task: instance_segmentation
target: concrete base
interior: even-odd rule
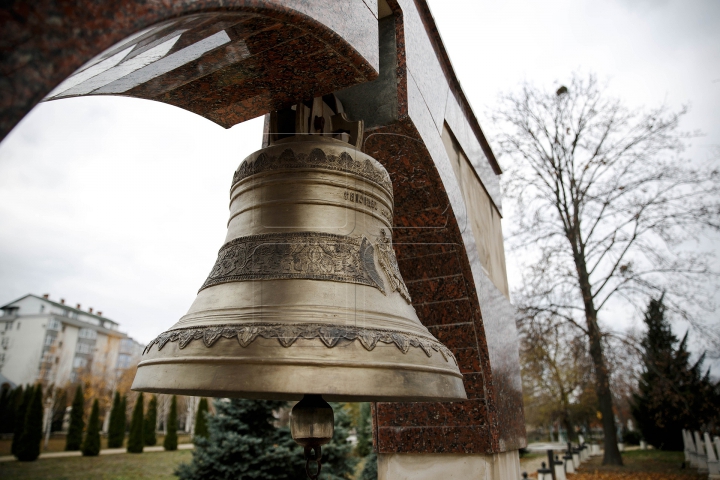
[[[471,454],[378,454],[378,480],[518,480],[521,476],[518,450],[493,455]]]

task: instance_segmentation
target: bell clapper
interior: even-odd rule
[[[290,427],[293,440],[304,448],[306,463],[306,472],[309,478],[314,480],[319,477],[321,469],[321,446],[330,442],[334,432],[334,416],[332,408],[320,395],[304,395],[301,401],[292,408],[290,419]],[[317,471],[311,472],[310,462],[315,462]]]

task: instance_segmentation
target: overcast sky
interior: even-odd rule
[[[94,308],[120,323],[121,329],[144,343],[172,325],[185,313],[209,271],[225,236],[229,187],[233,171],[248,154],[260,148],[262,119],[253,120],[227,130],[181,109],[149,101],[115,97],[71,98],[39,105],[0,145],[0,304],[4,304],[27,293],[49,293],[52,299]],[[492,143],[492,126],[485,120],[499,93],[516,88],[522,80],[549,87],[567,80],[573,71],[594,72],[609,82],[610,90],[632,105],[655,105],[665,102],[674,108],[690,103],[691,110],[682,127],[687,130],[701,129],[707,135],[694,141],[688,155],[707,159],[720,145],[720,0],[610,0],[602,1],[559,0],[545,1],[428,0],[460,81]],[[510,259],[510,286],[518,282],[517,270]],[[506,230],[512,218],[504,218]]]

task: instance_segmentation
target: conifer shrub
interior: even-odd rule
[[[370,403],[365,402],[360,404],[360,414],[357,427],[357,439],[356,452],[359,457],[364,457],[370,454],[372,450],[372,423]]]
[[[16,457],[21,461],[34,461],[40,456],[40,445],[42,438],[43,414],[43,397],[42,386],[38,384],[34,389],[28,389],[33,393],[25,414],[23,429],[18,443]]]
[[[127,453],[142,453],[144,445],[144,435],[143,422],[144,418],[143,409],[144,409],[143,402],[143,393],[141,392],[138,396],[133,412],[131,422],[127,448]]]
[[[17,412],[18,405],[22,399],[23,391],[22,385],[15,388],[16,389],[9,390],[6,406],[0,417],[0,433],[13,433],[15,426],[15,419]]]
[[[66,439],[65,451],[75,451],[80,450],[82,442],[82,435],[84,427],[84,422],[83,418],[84,412],[84,397],[82,387],[78,385],[71,408],[70,421],[68,432]]]
[[[19,450],[20,441],[24,428],[24,421],[28,407],[31,401],[34,389],[29,385],[23,390],[21,389],[18,393],[18,403],[15,412],[13,440],[11,446],[11,453],[17,457]]]
[[[166,420],[167,424],[167,432],[164,441],[164,449],[167,451],[172,451],[177,450],[178,441],[177,430],[178,423],[177,414],[177,399],[175,395],[173,395],[169,414]]]
[[[128,433],[127,410],[127,397],[123,394],[122,398],[120,411],[122,412],[119,422],[122,427],[123,437]]]
[[[644,370],[639,379],[638,391],[633,395],[631,410],[644,439],[657,449],[681,451],[684,447],[682,440],[682,429],[699,430],[709,425],[720,424],[720,384],[711,380],[709,376],[710,370],[703,372],[704,352],[695,363],[690,363],[690,354],[687,347],[687,332],[681,341],[672,332],[671,325],[665,317],[665,307],[662,295],[659,299],[651,299],[644,316],[644,321],[648,329],[642,341]]]
[[[285,402],[232,399],[215,400],[216,415],[207,415],[208,437],[195,437],[195,447],[191,463],[181,465],[175,473],[182,480],[192,480],[200,478],[204,480],[236,479],[293,480],[306,478],[303,451],[292,439],[288,427],[275,427],[273,411],[288,406]],[[335,415],[335,432],[332,442],[322,447],[322,468],[321,479],[326,480],[343,480],[351,478],[356,462],[355,458],[350,456],[352,447],[347,441],[351,424],[351,417],[341,404],[333,404]]]
[[[194,437],[207,437],[208,435],[207,421],[206,416],[208,413],[208,403],[207,398],[203,397],[200,400],[198,407],[195,424],[194,431]]]
[[[120,397],[119,391],[115,393],[111,410],[108,428],[108,448],[120,448],[123,446],[125,434],[125,412],[123,402]]]
[[[8,417],[7,413],[12,399],[13,389],[9,388],[6,384],[2,389],[0,396],[0,422],[2,422],[0,425],[0,433],[6,433],[4,430],[7,428],[4,422],[7,417]]]
[[[97,456],[100,452],[100,430],[99,407],[98,399],[95,399],[93,404],[86,434],[82,447],[82,452],[83,456]]]
[[[149,401],[147,412],[144,421],[144,444],[147,446],[154,446],[157,442],[156,434],[157,412],[157,399],[154,394]]]
[[[367,454],[366,462],[360,475],[358,480],[377,480],[378,476],[377,463],[377,453],[371,452],[368,456]]]

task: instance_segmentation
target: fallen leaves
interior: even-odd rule
[[[604,472],[595,470],[594,472],[580,472],[576,474],[572,474],[568,475],[568,480],[697,480],[706,479],[708,475],[702,475],[695,473],[672,473],[650,472]]]

